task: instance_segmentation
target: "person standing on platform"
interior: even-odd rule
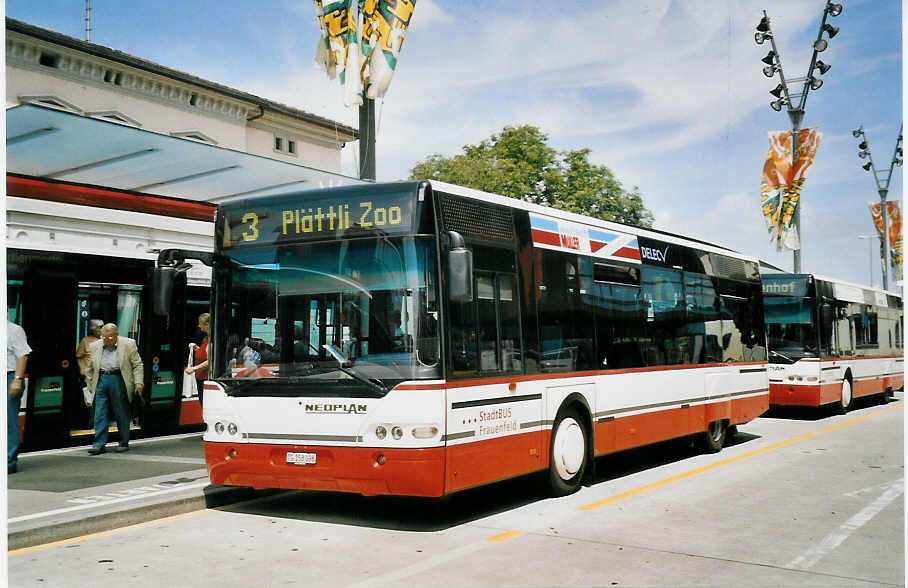
[[[191,374],[195,376],[198,395],[200,405],[202,406],[204,382],[208,376],[208,361],[209,327],[210,317],[209,313],[204,313],[198,316],[198,328],[203,333],[203,338],[200,346],[193,343],[189,343],[189,348],[193,353],[193,361],[191,366],[187,366],[184,370],[185,374]]]
[[[25,331],[18,325],[8,320],[7,329],[7,346],[8,402],[7,410],[8,414],[7,424],[8,442],[8,474],[16,473],[17,469],[20,431],[19,433],[19,411],[24,389],[24,381],[27,359],[32,350],[28,344]]]
[[[117,423],[119,435],[119,443],[116,452],[124,452],[129,450],[130,418],[130,408],[133,396],[137,394],[142,395],[144,388],[144,366],[137,349],[136,341],[127,337],[119,336],[117,324],[107,323],[101,329],[101,339],[89,345],[89,360],[86,377],[90,390],[94,397],[94,424],[95,434],[93,444],[88,451],[91,455],[97,455],[105,452],[108,435],[109,418],[108,409],[112,411]]]
[[[82,338],[77,347],[75,355],[81,373],[84,377],[88,366],[89,356],[89,345],[100,339],[100,331],[104,321],[97,319],[91,319],[89,322],[89,334]]]

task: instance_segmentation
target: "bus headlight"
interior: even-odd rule
[[[382,440],[386,438],[387,434],[387,429],[382,425],[378,425],[375,430],[375,434],[377,438],[377,439]]]
[[[217,434],[223,434],[225,429],[225,425],[223,424],[224,423],[219,421],[215,424],[214,429]]]
[[[401,439],[403,435],[403,431],[401,427],[397,426],[393,426],[391,430],[391,434],[393,439],[397,440]]]
[[[235,423],[231,422],[227,425],[227,430],[230,435],[234,435],[237,433],[238,429],[237,425]]]

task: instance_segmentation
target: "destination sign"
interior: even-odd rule
[[[808,289],[808,278],[804,277],[795,277],[781,275],[763,274],[762,281],[763,294],[769,296],[777,296],[806,297]]]
[[[315,240],[339,239],[372,235],[397,235],[412,232],[416,194],[410,191],[385,193],[357,190],[355,194],[344,195],[344,191],[332,191],[329,198],[317,193],[299,193],[290,198],[252,200],[237,204],[223,205],[221,209],[219,228],[223,233],[221,243],[224,248],[247,245],[281,244]]]

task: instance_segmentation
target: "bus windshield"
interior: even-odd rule
[[[437,299],[434,240],[427,237],[382,237],[228,250],[218,262],[219,295],[216,304],[216,344],[213,376],[220,381],[273,381],[270,385],[252,387],[256,394],[270,394],[281,388],[282,394],[325,395],[360,392],[381,394],[402,380],[436,378],[440,375]]]
[[[764,301],[764,313],[767,330],[771,361],[788,359],[792,360],[807,357],[817,357],[818,335],[814,318],[812,299],[808,298],[765,296]]]

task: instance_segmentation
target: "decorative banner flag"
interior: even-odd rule
[[[791,131],[777,131],[769,133],[770,148],[764,164],[761,185],[761,206],[771,242],[775,243],[777,250],[781,252],[784,248],[795,250],[800,249],[799,228],[793,225],[794,214],[799,202],[801,189],[806,177],[806,172],[814,160],[822,134],[815,129],[801,129],[799,133],[798,152],[798,160],[793,167],[792,160]]]
[[[315,62],[333,79],[338,76],[343,89],[345,106],[362,105],[364,96],[370,99],[384,96],[389,86],[398,61],[405,33],[410,23],[415,7],[416,0],[340,0],[333,2],[322,0],[314,0],[322,35],[316,50]]]
[[[902,256],[902,238],[901,234],[902,224],[900,208],[899,203],[894,201],[887,201],[887,218],[889,233],[890,257],[890,265],[897,272],[893,279],[901,279],[903,263]],[[877,230],[878,235],[882,240],[883,230],[883,222],[881,214],[881,204],[878,200],[877,202],[868,203],[874,224]]]

